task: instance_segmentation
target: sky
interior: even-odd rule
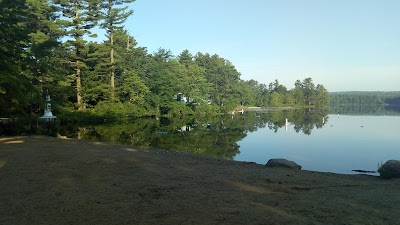
[[[295,81],[311,77],[315,84],[322,84],[330,91],[400,91],[400,0],[236,0],[204,0],[200,1],[178,0],[137,0],[129,6],[135,13],[125,22],[125,29],[138,41],[138,46],[147,47],[149,53],[156,52],[159,47],[170,50],[174,55],[178,55],[187,48],[193,55],[198,52],[216,54],[230,61],[241,74],[241,79],[246,80],[254,79],[261,83],[268,84],[276,79],[288,88],[293,88]]]

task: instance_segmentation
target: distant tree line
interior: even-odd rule
[[[356,105],[354,106],[363,105],[400,105],[400,92],[333,92],[329,94],[329,105],[333,107],[342,106],[349,106]]]
[[[278,80],[273,81],[267,86],[254,80],[244,81],[245,86],[249,86],[250,88],[249,95],[247,99],[245,95],[242,101],[248,105],[253,105],[263,107],[297,106],[315,106],[320,107],[324,106],[328,104],[328,93],[324,86],[320,84],[315,85],[312,80],[312,78],[307,78],[302,81],[298,80],[294,83],[294,88],[289,90],[284,86],[280,84]]]
[[[51,1],[41,0],[0,1],[0,116],[25,115],[32,111],[40,116],[43,106],[43,98],[47,91],[52,95],[54,111],[58,113],[77,112],[89,112],[99,114],[110,114],[139,117],[166,114],[173,115],[219,113],[232,110],[239,106],[256,106],[269,107],[292,106],[322,106],[328,103],[328,93],[322,84],[315,85],[310,78],[296,81],[293,89],[288,89],[276,80],[267,86],[254,80],[245,81],[240,78],[240,74],[230,61],[219,56],[201,53],[192,54],[186,49],[176,57],[168,50],[160,48],[157,52],[149,53],[145,47],[138,47],[134,38],[123,27],[123,23],[134,13],[126,6],[135,0],[55,0]],[[103,29],[106,33],[106,40],[101,43],[90,41],[94,37],[93,28]]]

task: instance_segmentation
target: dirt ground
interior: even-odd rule
[[[0,137],[0,225],[38,224],[42,225],[113,224],[280,224],[330,224],[391,225],[400,224],[400,179],[384,180],[378,177],[362,175],[343,175],[306,171],[294,171],[286,169],[269,168],[258,164],[231,161],[161,150],[141,148],[133,146],[38,136],[25,136],[21,137]]]

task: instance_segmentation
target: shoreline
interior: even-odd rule
[[[268,168],[262,165],[253,163],[227,160],[157,149],[73,139],[64,139],[40,136],[21,136],[17,137],[0,137],[0,206],[0,224],[301,224],[399,224],[400,198],[400,179],[385,180],[372,175],[350,175],[276,168]]]

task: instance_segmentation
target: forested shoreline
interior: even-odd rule
[[[383,105],[400,106],[400,91],[390,91],[386,92],[378,91],[350,91],[348,92],[333,92],[329,93],[329,104],[331,107],[350,106],[364,106],[368,105],[370,106]]]
[[[283,106],[325,106],[328,102],[328,92],[322,84],[315,85],[311,78],[295,81],[294,88],[289,89],[275,80],[268,85],[253,80],[245,81],[240,78],[241,74],[230,61],[216,54],[194,53],[185,50],[176,56],[169,50],[161,48],[156,52],[150,54],[145,47],[139,47],[134,38],[124,28],[124,21],[134,13],[127,6],[135,0],[90,0],[78,1],[56,0],[52,1],[38,0],[18,0],[14,1],[1,1],[0,6],[0,96],[0,117],[25,116],[31,112],[36,116],[40,116],[43,110],[44,96],[48,93],[52,96],[53,113],[65,115],[88,113],[92,115],[112,115],[138,117],[168,115],[173,116],[190,114],[199,115],[226,113],[242,106],[278,107]],[[99,44],[91,38],[96,36],[94,28],[105,30],[107,39]]]

